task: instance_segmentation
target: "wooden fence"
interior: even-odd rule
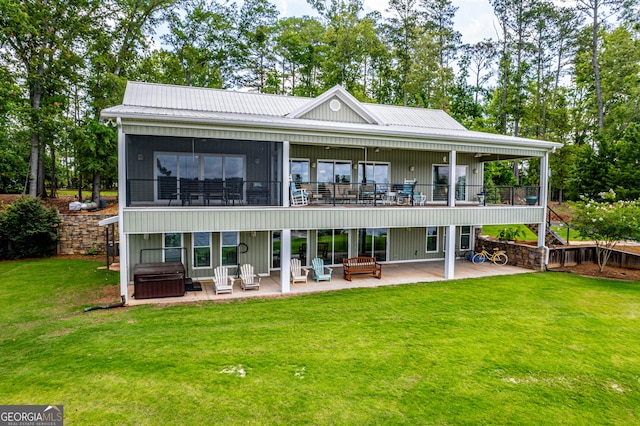
[[[584,263],[597,263],[596,250],[596,246],[584,246],[580,247],[559,247],[550,249],[548,267],[553,268],[578,265]],[[614,249],[607,263],[608,266],[620,267],[630,269],[640,269],[640,254],[625,252]]]

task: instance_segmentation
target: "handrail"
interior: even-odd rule
[[[551,225],[551,213],[553,213],[558,219],[566,225],[567,229],[567,244],[570,240],[570,231],[571,227],[569,223],[566,221],[556,212],[549,206],[547,204],[547,226],[550,227]]]

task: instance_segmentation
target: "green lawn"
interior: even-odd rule
[[[170,306],[154,306],[82,312],[88,301],[100,299],[105,288],[117,285],[116,273],[96,270],[99,262],[54,259],[0,263],[0,400],[2,404],[64,404],[66,424],[284,424],[518,424],[640,424],[640,284],[581,277],[560,273],[535,273],[512,276],[343,291],[286,298]]]
[[[495,237],[499,236],[501,230],[505,228],[513,228],[515,227],[519,229],[521,233],[517,240],[524,241],[537,241],[537,235],[525,226],[523,225],[483,225],[481,234]],[[559,235],[565,239],[567,239],[567,232],[569,232],[569,237],[570,241],[581,241],[586,239],[583,236],[579,234],[577,230],[573,229],[568,230],[567,226],[551,226]]]
[[[76,189],[58,189],[56,191],[58,195],[72,195],[74,196],[78,194],[78,190]],[[117,193],[118,194],[116,190],[101,190],[101,193],[100,191],[101,196],[117,196]],[[91,189],[83,189],[83,196],[91,198]]]

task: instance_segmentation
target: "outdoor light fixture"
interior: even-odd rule
[[[409,166],[409,170],[410,172],[414,172],[415,170],[415,166]]]
[[[473,169],[473,174],[478,174],[478,169],[476,168]]]

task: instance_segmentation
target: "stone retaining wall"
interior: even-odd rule
[[[541,271],[545,269],[544,265],[545,255],[545,249],[523,244],[518,244],[514,242],[494,241],[476,234],[476,251],[481,250],[483,246],[487,251],[492,252],[494,248],[505,251],[509,259],[509,265],[527,268],[537,271]]]
[[[61,214],[60,217],[62,222],[59,228],[58,254],[66,255],[83,254],[106,254],[105,239],[105,227],[98,225],[99,221],[112,217],[114,215],[78,214]],[[116,223],[114,226],[108,225],[111,242],[118,239],[118,227]],[[115,238],[112,234],[112,229],[115,230]]]

